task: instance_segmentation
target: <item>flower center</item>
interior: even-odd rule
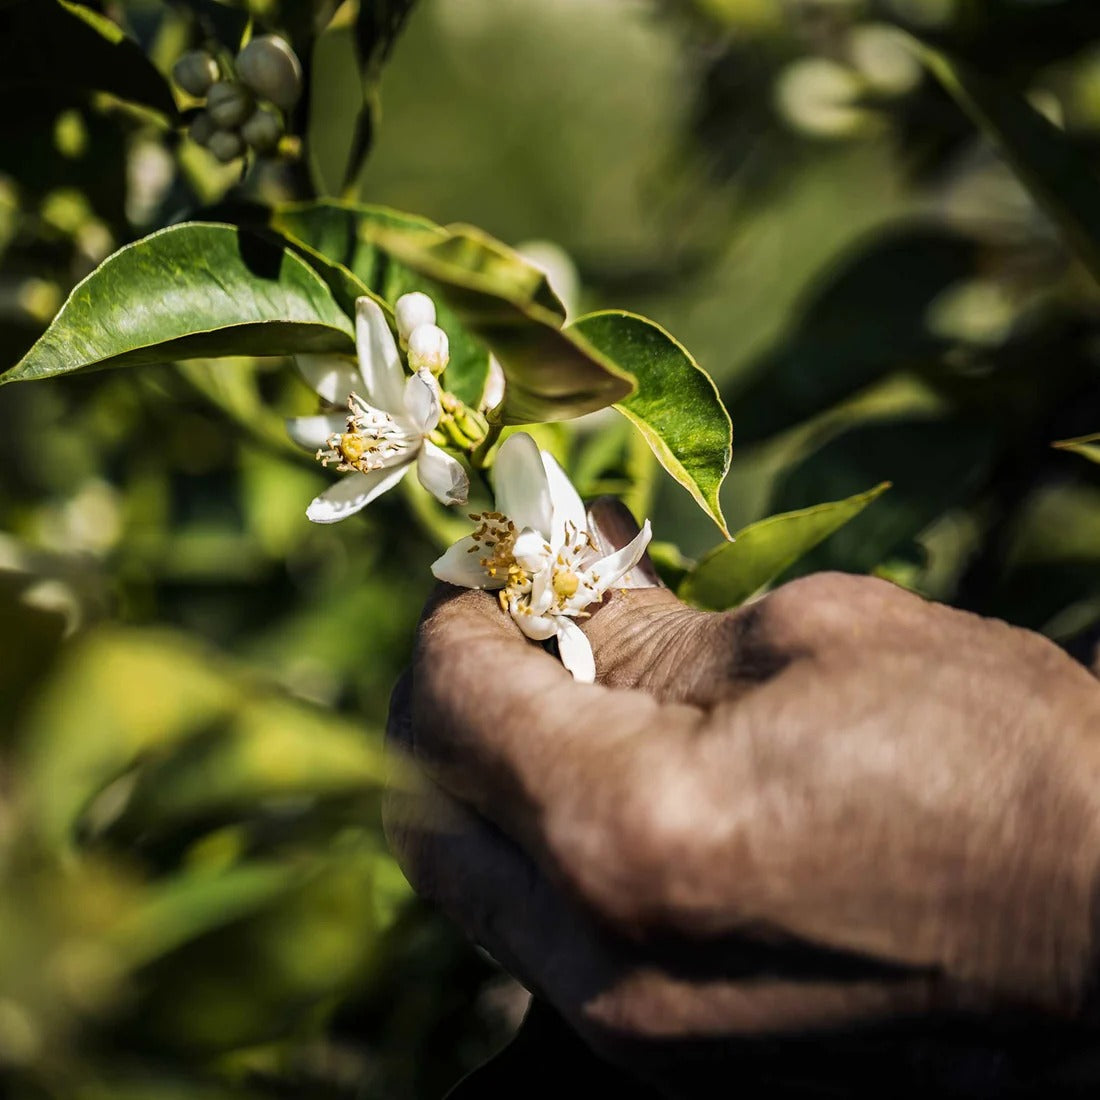
[[[568,599],[574,596],[578,590],[580,583],[580,578],[569,569],[559,569],[554,570],[552,585],[554,592],[559,598]]]
[[[391,415],[366,403],[362,398],[353,393],[348,400],[349,413],[345,432],[332,434],[326,441],[326,446],[317,451],[316,457],[324,467],[335,461],[339,473],[355,471],[366,473],[383,468],[409,449],[410,439],[399,427]]]

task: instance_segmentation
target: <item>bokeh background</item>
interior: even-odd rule
[[[648,314],[675,334],[718,381],[734,422],[734,459],[722,498],[732,527],[892,482],[894,488],[796,567],[875,572],[934,598],[1040,630],[1088,660],[1100,621],[1100,466],[1051,442],[1100,431],[1100,315],[1096,287],[992,147],[893,32],[899,21],[1026,95],[1091,159],[1100,151],[1100,4],[1076,0],[418,0],[384,70],[381,115],[356,197],[445,221],[470,222],[543,258],[575,312],[612,305]],[[284,361],[240,361],[123,370],[0,388],[0,1070],[5,1096],[66,1098],[437,1097],[508,1041],[526,1005],[523,992],[410,895],[380,836],[381,736],[389,692],[406,660],[437,547],[431,517],[395,498],[338,527],[311,527],[303,510],[326,476],[284,441],[280,418],[311,403]],[[350,32],[336,28],[317,39],[307,119],[312,171],[263,166],[247,176],[115,102],[57,87],[7,88],[0,122],[0,369],[16,363],[79,280],[119,245],[227,199],[338,194],[360,97]],[[681,488],[654,472],[613,412],[554,436],[585,491],[620,491],[690,558],[716,543],[716,531]],[[127,26],[164,72],[196,36],[183,5],[131,0],[89,5]],[[278,2],[251,5],[279,27]]]

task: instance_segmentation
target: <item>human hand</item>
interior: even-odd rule
[[[1100,684],[1040,636],[928,602],[882,581],[827,573],[796,581],[737,611],[713,616],[689,609],[660,587],[616,593],[587,623],[600,683],[576,685],[555,660],[528,642],[486,594],[442,588],[426,612],[412,669],[394,695],[390,733],[428,778],[418,795],[395,794],[388,810],[389,835],[410,880],[596,1047],[610,1051],[618,1041],[806,1033],[938,1013],[986,1014],[1022,1008],[1064,1017],[1082,1013],[1097,964],[1093,912],[1100,842]]]

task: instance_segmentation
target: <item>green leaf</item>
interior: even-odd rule
[[[602,311],[577,319],[566,331],[576,330],[609,359],[634,375],[638,390],[615,406],[638,428],[666,470],[686,488],[728,539],[729,533],[719,502],[719,490],[730,464],[732,444],[732,423],[712,379],[670,334],[650,320],[624,311]]]
[[[890,482],[884,482],[870,490],[846,499],[769,517],[740,530],[730,543],[720,545],[703,557],[694,571],[687,576],[679,588],[680,597],[700,607],[715,610],[723,610],[740,604],[773,580],[803,556],[853,518],[890,487]]]
[[[102,91],[149,108],[175,122],[178,110],[168,83],[134,42],[114,22],[82,5],[64,0],[16,0],[0,7],[0,88],[8,90],[20,86],[47,86],[53,91],[63,88],[84,92]]]
[[[1023,95],[990,78],[959,59],[925,44],[919,46],[926,63],[951,95],[998,144],[1032,196],[1061,227],[1069,245],[1100,282],[1100,180],[1093,174],[1090,164],[1059,129],[1026,101]]]
[[[549,286],[542,271],[499,242],[473,227],[453,226],[443,230],[412,232],[381,231],[372,234],[377,245],[436,285],[464,327],[479,338],[498,357],[507,380],[505,399],[498,416],[505,425],[570,419],[624,400],[635,391],[634,379],[581,334],[561,328],[566,311]]]
[[[180,358],[354,351],[353,327],[323,280],[292,250],[258,235],[220,224],[187,223],[159,231],[115,253],[74,289],[54,321],[21,362],[0,377],[0,383],[43,378],[85,369],[157,363]]]
[[[254,863],[229,869],[218,875],[198,874],[177,876],[155,886],[143,903],[129,910],[114,932],[131,966],[137,966],[163,955],[205,933],[250,915],[284,894],[300,877],[291,864]]]
[[[1100,464],[1100,432],[1079,437],[1058,441],[1051,445],[1056,448],[1076,453],[1092,462]]]
[[[385,208],[326,200],[317,202],[288,204],[276,207],[270,216],[270,225],[297,247],[310,250],[306,257],[333,288],[346,310],[348,294],[370,292],[391,306],[402,294],[417,290],[435,292],[431,282],[397,262],[370,240],[370,235],[379,229],[402,229],[441,232],[430,220]],[[466,404],[478,407],[488,378],[488,354],[485,348],[466,331],[444,301],[437,301],[438,323],[448,333],[451,359],[445,377],[446,388]],[[345,282],[342,290],[336,286],[339,279]],[[366,290],[355,291],[356,284]]]

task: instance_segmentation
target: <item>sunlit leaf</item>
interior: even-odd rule
[[[688,491],[728,538],[729,533],[721,509],[718,493],[731,461],[732,424],[713,381],[671,335],[648,319],[621,311],[605,311],[584,316],[568,327],[567,331],[577,330],[612,362],[629,371],[637,380],[637,390],[615,406],[639,429],[666,470]]]
[[[166,953],[202,934],[251,914],[280,897],[300,876],[290,864],[255,863],[233,868],[216,875],[197,873],[180,875],[154,886],[142,903],[128,911],[115,930],[115,936],[131,965],[139,965]]]
[[[1059,441],[1052,444],[1055,448],[1072,452],[1081,456],[1094,463],[1100,464],[1100,433],[1096,433]]]
[[[920,51],[930,69],[986,133],[993,137],[1033,197],[1061,227],[1070,246],[1095,277],[1100,281],[1100,183],[1084,156],[1077,150],[1063,132],[1028,102],[1024,95],[1002,81],[991,79],[968,63],[923,43]]]
[[[453,226],[445,230],[413,232],[378,231],[373,238],[386,251],[436,284],[463,326],[483,341],[501,362],[507,381],[505,399],[500,415],[504,423],[515,424],[570,419],[626,399],[635,389],[632,377],[578,333],[560,328],[566,314],[542,271],[499,242],[473,227]]]
[[[90,368],[157,363],[179,358],[239,355],[281,355],[296,352],[352,352],[354,345],[352,324],[338,306],[325,282],[293,251],[263,237],[224,224],[186,223],[159,231],[115,253],[76,287],[46,332],[17,365],[0,377],[0,382],[44,378]]]
[[[118,25],[82,4],[59,0],[11,0],[0,6],[0,88],[8,90],[21,85],[48,86],[53,92],[62,87],[80,91],[102,91],[147,107],[173,120],[178,113],[169,85],[139,47]]]
[[[698,565],[685,579],[678,590],[682,598],[700,607],[715,610],[723,610],[738,605],[772,581],[812,549],[852,519],[890,487],[890,482],[884,482],[870,490],[846,499],[769,517],[739,531],[732,542],[720,545],[702,558]]]

